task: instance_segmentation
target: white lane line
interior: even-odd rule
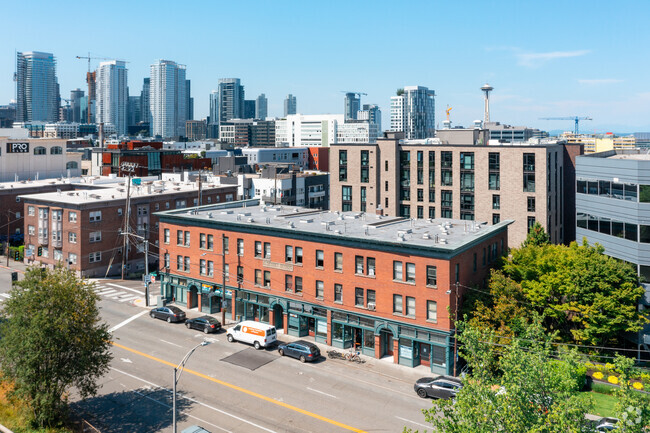
[[[143,315],[148,313],[150,311],[145,310],[133,316],[114,326],[113,328],[109,329],[109,332],[112,332],[120,328],[134,320]]]
[[[307,387],[306,389],[310,390],[317,393],[322,394],[326,396],[328,396],[335,399],[337,399],[339,398],[335,396],[318,390]]]
[[[396,418],[406,422],[414,424],[423,427],[428,428],[432,427],[429,425],[429,426],[418,423],[408,419],[397,416],[395,416]]]
[[[126,292],[116,292],[118,293],[113,293],[109,295],[104,295],[105,297],[113,299],[116,299],[126,294]]]
[[[177,347],[182,348],[183,346],[164,340],[160,339],[159,340],[163,342]]]
[[[116,287],[120,289],[131,291],[142,295],[144,294],[144,291],[137,290],[135,289],[120,285],[112,283],[107,283],[105,284],[114,287]]]
[[[96,293],[101,296],[112,293],[117,292],[117,290],[113,289],[109,289],[98,292]]]
[[[117,300],[120,302],[124,302],[137,299],[140,297],[136,295],[133,296],[125,297]]]
[[[181,397],[184,398],[212,410],[233,418],[237,420],[253,426],[270,433],[278,433],[274,431],[232,414],[211,406],[194,399],[186,396]],[[170,390],[164,387],[155,384],[139,377],[130,374],[112,367],[109,367],[113,370],[135,379],[143,382],[152,386],[166,390],[167,392],[171,392]]]
[[[4,297],[8,299],[12,296],[11,295],[6,293],[0,293],[0,296]]]

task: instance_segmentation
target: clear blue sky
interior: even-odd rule
[[[149,74],[149,65],[161,57],[187,65],[187,77],[191,79],[196,119],[208,114],[208,95],[221,77],[240,77],[249,100],[264,92],[269,100],[269,115],[282,115],[283,99],[288,92],[296,95],[300,114],[343,113],[343,90],[366,92],[361,103],[378,103],[384,114],[384,128],[388,127],[389,99],[398,87],[420,84],[436,91],[436,123],[442,124],[446,105],[452,106],[451,121],[462,126],[482,117],[482,94],[479,89],[487,80],[492,86],[491,119],[504,123],[537,127],[548,130],[573,128],[571,122],[538,120],[542,117],[579,115],[594,117],[592,122],[583,122],[585,132],[619,132],[650,131],[650,1],[526,1],[272,1],[122,1],[23,1],[3,4],[3,42],[0,51],[0,105],[14,98],[14,50],[52,52],[58,58],[57,72],[63,98],[74,88],[85,88],[86,61],[74,59],[76,55],[91,55],[128,60],[130,95],[139,95],[143,78]]]

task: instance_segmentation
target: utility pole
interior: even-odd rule
[[[132,174],[137,166],[138,165],[134,163],[124,162],[121,166],[121,170],[128,173],[127,178],[127,187],[126,208],[124,214],[124,227],[122,235],[124,236],[123,244],[122,259],[122,263],[121,278],[124,279],[125,277],[125,270],[127,259],[128,237],[130,230],[129,226],[130,214],[130,192],[131,178]]]
[[[455,284],[455,304],[454,308],[455,312],[454,319],[454,354],[453,367],[453,371],[455,378],[457,375],[457,340],[458,336],[457,331],[458,307],[459,293],[458,294],[459,285],[458,280]]]
[[[226,240],[225,233],[222,233],[222,293],[222,305],[220,306],[222,322],[222,326],[225,326],[225,308],[222,307],[225,302],[226,298],[226,271],[225,273],[226,267]]]
[[[145,273],[146,277],[144,278],[150,278],[149,275],[149,265],[148,261],[149,249],[149,243],[148,239],[144,239],[145,266]],[[149,281],[145,280],[145,303],[146,307],[149,307],[149,291],[150,279]]]
[[[8,220],[7,226],[7,230],[6,249],[6,255],[7,257],[6,262],[7,268],[9,265],[9,241],[10,231],[11,211],[7,209],[7,222]]]

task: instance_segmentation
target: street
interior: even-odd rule
[[[149,308],[144,308],[144,289],[139,281],[99,280],[97,284],[102,317],[113,331],[113,360],[109,373],[100,379],[101,389],[96,397],[81,401],[72,396],[72,407],[102,432],[172,432],[172,395],[173,369],[190,350],[206,339],[210,344],[196,349],[178,380],[177,416],[179,432],[191,425],[199,425],[212,432],[226,431],[233,432],[323,432],[327,431],[380,432],[399,432],[405,426],[422,429],[426,427],[421,410],[431,404],[429,400],[420,399],[413,390],[413,383],[419,377],[428,375],[427,370],[401,367],[383,361],[370,359],[364,365],[326,359],[326,346],[321,346],[322,358],[316,362],[302,364],[295,359],[280,357],[275,348],[258,351],[243,343],[227,343],[224,330],[214,335],[187,329],[182,323],[169,323],[149,317]],[[4,283],[10,270],[0,269],[1,297],[6,298],[9,286]],[[188,311],[188,318],[199,316],[198,311]],[[294,338],[279,334],[279,340],[288,341]]]

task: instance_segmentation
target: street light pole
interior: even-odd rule
[[[457,330],[458,308],[459,295],[458,291],[459,285],[458,280],[454,286],[454,295],[455,299],[454,306],[454,346],[453,357],[454,355],[453,364],[453,375],[457,377]],[[452,289],[451,288],[445,294],[451,294]]]
[[[198,347],[206,346],[210,342],[206,341],[202,341],[202,342],[194,347],[189,351],[178,365],[178,366],[174,368],[173,375],[173,433],[177,433],[176,407],[176,393],[177,383],[183,370],[185,364],[189,358],[194,352]]]

